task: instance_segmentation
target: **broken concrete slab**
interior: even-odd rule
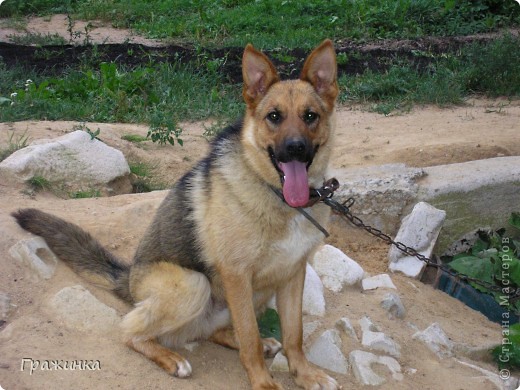
[[[372,353],[358,350],[354,350],[349,355],[349,361],[356,379],[363,385],[378,386],[383,384],[387,381],[372,369],[372,365],[376,364],[384,366],[388,369],[395,380],[401,381],[403,378],[401,371],[401,367],[397,360],[391,357],[385,356],[378,356]]]
[[[433,352],[441,359],[453,356],[454,344],[443,330],[438,323],[434,323],[422,331],[417,332],[411,337],[422,342]]]
[[[42,177],[52,184],[62,187],[67,191],[74,191],[96,189],[109,195],[127,193],[131,192],[130,169],[122,152],[107,145],[82,130],[78,130],[52,140],[41,140],[15,152],[0,163],[0,181],[19,183],[23,183],[36,176]]]
[[[47,245],[44,239],[40,237],[35,236],[30,238],[24,239],[19,241],[9,249],[9,254],[14,258],[22,263],[29,268],[36,272],[31,275],[36,275],[36,279],[50,279],[54,274],[57,263],[57,258]]]
[[[319,366],[328,370],[342,374],[346,374],[348,371],[348,361],[341,351],[342,342],[338,330],[332,329],[324,332],[311,346],[306,354],[309,361]]]
[[[404,217],[400,228],[394,240],[413,248],[423,256],[430,257],[444,221],[446,217],[446,212],[438,209],[425,202],[419,202],[414,207],[410,214]],[[389,249],[389,269],[394,272],[399,271],[410,277],[420,279],[427,264],[413,256],[406,255],[394,246]]]
[[[68,327],[82,331],[87,331],[102,335],[111,332],[117,332],[120,317],[114,309],[101,302],[85,288],[79,284],[71,287],[66,287],[57,292],[50,302],[50,304],[62,322]]]
[[[410,212],[417,202],[424,201],[441,210],[446,210],[446,220],[439,235],[436,250],[441,253],[457,238],[478,227],[490,226],[493,230],[502,227],[509,216],[520,205],[520,156],[510,156],[422,168],[421,169],[408,167],[403,164],[390,164],[381,166],[337,171],[333,172],[341,185],[335,193],[335,199],[342,202],[353,196],[355,203],[351,210],[353,214],[359,217],[367,224],[378,228],[391,235],[396,233],[402,216]]]
[[[406,314],[406,310],[398,294],[394,292],[388,292],[383,298],[381,302],[381,306],[388,312],[389,318],[397,318],[401,319],[404,318]]]
[[[288,360],[282,352],[283,351],[279,351],[275,356],[269,368],[271,370],[269,371],[280,372],[288,372],[289,370]]]
[[[397,358],[401,357],[400,356],[400,346],[392,339],[388,336],[382,332],[375,332],[369,330],[363,331],[361,344],[371,350],[383,352]]]
[[[387,274],[380,274],[370,277],[366,278],[362,280],[362,287],[363,291],[372,290],[380,288],[387,288],[396,289],[396,287],[393,283],[389,275]]]
[[[303,295],[303,314],[319,316],[324,316],[326,307],[323,284],[318,275],[310,264],[307,264]]]
[[[359,169],[339,170],[334,172],[334,176],[339,180],[341,186],[335,193],[335,197],[340,203],[351,197],[355,198],[355,203],[351,211],[366,223],[379,229],[393,233],[399,223],[404,208],[409,204],[416,201],[419,188],[416,182],[425,174],[423,169],[409,167],[403,164],[387,164],[382,166],[368,167]]]
[[[321,249],[317,251],[312,262],[313,266],[317,273],[321,278],[324,286],[334,292],[341,292],[345,286],[351,286],[357,284],[363,278],[364,272],[361,266],[355,261],[350,258],[340,250],[330,245],[324,245]]]
[[[359,340],[356,333],[354,328],[351,323],[349,319],[345,317],[344,317],[339,320],[335,324],[338,329],[346,334],[351,338],[357,342],[359,342]]]

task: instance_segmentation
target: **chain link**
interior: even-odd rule
[[[331,195],[321,200],[326,204],[337,214],[343,217],[357,227],[363,229],[372,235],[380,239],[389,245],[392,245],[405,254],[416,258],[450,276],[468,283],[472,283],[485,288],[491,291],[498,292],[508,296],[510,302],[520,299],[520,288],[515,289],[511,287],[501,287],[494,284],[471,277],[467,275],[461,274],[446,266],[432,259],[421,254],[417,250],[391,238],[391,237],[380,230],[364,223],[359,217],[353,215],[350,210],[356,200],[349,198],[345,202],[340,203],[333,199]]]

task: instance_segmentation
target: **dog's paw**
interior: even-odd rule
[[[255,390],[284,390],[284,388],[279,384],[273,380],[271,380],[267,382],[257,383],[252,383],[252,389]]]
[[[264,338],[263,340],[262,338],[264,356],[268,358],[271,358],[275,356],[282,348],[282,344],[275,339],[273,338]]]
[[[302,372],[298,372],[295,378],[295,382],[301,387],[307,390],[337,390],[341,389],[336,380],[331,377],[320,370],[313,367],[308,367],[310,368]]]
[[[186,378],[192,375],[192,368],[189,362],[185,359],[178,355],[172,353],[168,355],[163,356],[159,359],[157,359],[157,363],[171,375],[180,378]]]

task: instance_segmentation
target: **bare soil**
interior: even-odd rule
[[[248,381],[239,361],[237,352],[203,341],[192,351],[182,351],[194,368],[193,378],[183,380],[170,377],[152,363],[123,345],[117,329],[107,333],[85,332],[66,327],[55,314],[48,303],[55,293],[67,286],[82,284],[100,300],[124,315],[129,308],[110,294],[88,284],[60,262],[54,276],[48,281],[37,280],[26,267],[14,261],[8,253],[10,247],[28,235],[15,225],[9,213],[21,207],[34,207],[54,213],[82,226],[120,257],[130,259],[143,232],[167,191],[124,195],[108,198],[74,200],[61,198],[50,192],[34,192],[24,186],[13,187],[0,184],[0,290],[8,294],[13,305],[7,321],[0,325],[0,384],[5,390],[64,388],[89,389],[143,389],[174,388],[190,390],[201,389],[248,389]],[[418,167],[452,163],[510,155],[520,155],[520,101],[472,99],[458,107],[417,107],[407,114],[386,117],[354,107],[339,108],[332,164],[335,170],[398,162]],[[501,327],[449,296],[417,281],[394,274],[392,278],[407,310],[404,320],[390,319],[379,305],[385,291],[362,293],[358,286],[338,294],[326,293],[327,313],[324,318],[306,317],[303,322],[319,321],[320,327],[305,341],[308,346],[324,329],[330,329],[339,318],[348,316],[359,333],[358,320],[366,314],[402,347],[400,362],[404,375],[403,381],[396,382],[383,370],[376,370],[388,379],[383,389],[461,389],[486,390],[497,388],[477,372],[460,364],[453,358],[440,360],[424,346],[411,338],[414,332],[437,321],[453,341],[471,347],[483,348],[501,342]],[[159,146],[148,142],[136,144],[120,139],[125,134],[146,135],[147,127],[142,125],[87,123],[91,130],[100,129],[100,138],[109,145],[121,150],[129,161],[142,161],[153,167],[152,174],[154,182],[169,186],[207,152],[209,142],[203,137],[204,127],[207,123],[183,123],[184,147]],[[332,235],[328,242],[340,248],[360,263],[368,274],[387,272],[387,247],[340,221],[333,220],[331,226]],[[5,148],[12,133],[15,139],[26,132],[31,141],[57,137],[71,130],[76,123],[25,121],[14,123],[0,123],[0,149]],[[101,371],[36,371],[32,374],[21,370],[22,358],[45,360],[100,360]],[[347,375],[332,374],[345,389],[361,387],[351,372]],[[274,377],[288,389],[296,388],[288,373],[273,373]],[[343,337],[344,354],[363,347],[351,339]],[[473,363],[497,373],[496,367],[484,359]],[[469,360],[460,352],[456,358]]]

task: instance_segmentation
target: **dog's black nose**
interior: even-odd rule
[[[291,159],[304,160],[306,155],[306,144],[304,140],[299,138],[292,138],[285,141],[285,149],[287,156]]]

